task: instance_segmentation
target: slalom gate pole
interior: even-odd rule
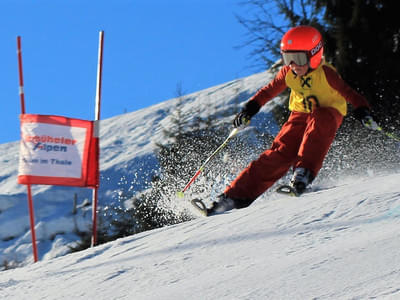
[[[27,186],[28,200],[28,204],[30,217],[31,235],[32,243],[32,247],[34,262],[36,263],[38,260],[38,252],[36,242],[35,224],[34,215],[34,211],[32,195],[31,189],[31,185],[29,183]]]
[[[177,192],[177,196],[180,198],[184,198],[184,193],[191,185],[204,169],[207,164],[219,153],[238,132],[240,128],[234,128],[230,133],[229,135],[221,145],[208,157],[196,172],[192,178],[189,181],[182,191]]]
[[[35,264],[38,260],[38,253],[36,241],[35,225],[34,214],[34,209],[31,189],[31,185],[29,183],[27,186],[28,206],[30,218],[31,237],[32,243],[32,247],[33,257]],[[21,114],[25,114],[25,106],[24,87],[23,74],[22,57],[22,53],[21,36],[17,36],[17,53],[18,61],[19,83],[19,90],[21,109]]]
[[[19,91],[21,106],[21,113],[24,114],[25,114],[25,106],[24,87],[23,75],[22,58],[22,51],[21,40],[21,36],[17,36],[17,53],[18,61],[19,81]]]
[[[98,62],[97,75],[96,93],[95,106],[95,134],[94,132],[96,147],[97,151],[96,152],[97,157],[96,161],[99,161],[100,150],[99,149],[100,114],[101,104],[102,79],[103,59],[104,35],[104,31],[100,31],[99,34]],[[97,243],[97,215],[98,193],[98,186],[93,189],[92,194],[92,232],[91,247],[94,247]]]

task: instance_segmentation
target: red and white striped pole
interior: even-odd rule
[[[31,190],[31,186],[29,183],[27,186],[28,203],[30,218],[31,235],[32,241],[32,246],[34,262],[38,262],[38,252],[36,242],[35,224],[34,217],[34,211],[32,195]],[[18,59],[19,81],[19,91],[21,106],[21,113],[25,115],[25,107],[24,86],[23,75],[22,58],[22,54],[21,37],[17,35],[17,55]]]
[[[21,113],[24,114],[25,114],[25,106],[24,87],[23,75],[22,58],[22,54],[21,37],[19,36],[17,36],[17,54],[18,60],[19,80],[19,91],[21,106]]]
[[[95,102],[95,134],[94,132],[95,140],[95,146],[97,150],[96,153],[97,157],[96,161],[99,162],[100,149],[99,144],[100,119],[101,98],[102,84],[103,55],[104,37],[104,31],[100,31],[99,34],[98,64],[97,73],[96,101]],[[91,247],[95,246],[97,242],[97,214],[98,192],[98,186],[93,189],[92,196],[92,236]]]

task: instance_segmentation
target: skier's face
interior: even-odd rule
[[[292,71],[296,73],[299,76],[303,76],[308,72],[309,68],[308,64],[302,65],[302,66],[295,64],[297,63],[291,62],[289,65]]]

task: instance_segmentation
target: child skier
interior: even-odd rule
[[[365,98],[359,94],[345,83],[333,67],[323,60],[323,43],[321,34],[318,30],[310,26],[299,26],[291,29],[283,36],[280,47],[284,65],[271,82],[259,90],[246,104],[242,110],[232,122],[235,128],[246,125],[262,106],[287,88],[291,89],[289,102],[290,116],[274,140],[270,149],[262,153],[259,158],[248,165],[207,210],[208,215],[218,214],[236,208],[243,208],[248,206],[284,175],[292,167],[294,171],[289,185],[296,195],[301,195],[317,175],[339,127],[347,111],[347,101],[355,107],[354,113],[356,118],[361,121],[364,126],[375,129],[379,127],[371,116],[369,105]]]

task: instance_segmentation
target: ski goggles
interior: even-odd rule
[[[308,57],[306,53],[307,52],[303,52],[298,51],[294,52],[282,52],[282,57],[285,65],[289,65],[293,62],[297,65],[302,66],[307,64],[308,62]]]

